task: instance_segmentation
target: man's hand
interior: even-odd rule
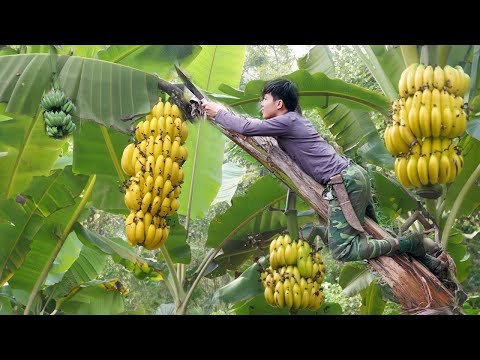
[[[219,104],[214,102],[210,102],[206,100],[202,100],[202,104],[203,108],[204,109],[207,116],[213,119],[216,115],[219,109],[226,109],[221,105]]]

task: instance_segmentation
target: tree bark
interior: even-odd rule
[[[414,313],[429,309],[436,309],[454,306],[454,296],[432,273],[416,260],[406,255],[396,255],[391,257],[383,256],[366,261],[379,274],[390,288],[406,313]],[[241,147],[266,167],[280,180],[312,206],[323,220],[328,219],[328,205],[321,195],[324,188],[311,177],[302,171],[280,147],[274,138],[257,136],[251,137],[246,137],[233,131],[227,130],[217,123],[210,121],[216,126],[229,138]],[[376,239],[389,238],[393,237],[367,216],[364,227],[366,232]]]

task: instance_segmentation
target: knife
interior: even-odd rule
[[[207,100],[206,98],[197,88],[190,80],[186,75],[179,67],[175,65],[176,70],[180,78],[183,82],[186,88],[193,93],[193,95],[199,99],[201,102],[203,99]]]

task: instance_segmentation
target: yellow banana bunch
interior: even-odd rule
[[[277,237],[271,241],[269,249],[269,256],[270,266],[261,273],[260,279],[265,289],[264,294],[267,303],[272,306],[281,308],[286,307],[293,310],[308,308],[315,310],[321,307],[324,297],[320,285],[324,278],[326,268],[321,256],[318,252],[311,248],[307,241],[300,240],[294,242],[288,234],[284,234]]]
[[[463,168],[463,159],[460,154],[461,150],[457,146],[457,138],[463,135],[467,126],[468,118],[467,108],[462,96],[470,90],[470,78],[460,66],[452,67],[448,65],[444,67],[419,64],[412,64],[402,72],[399,82],[400,99],[392,101],[390,121],[386,124],[384,135],[385,144],[389,153],[396,157],[394,166],[395,174],[401,184],[408,188],[425,186],[431,184],[447,184],[453,182]],[[301,272],[309,270],[304,268],[305,264],[301,261],[298,265]]]
[[[124,150],[121,159],[121,165],[124,172],[130,176],[125,187],[125,203],[130,212],[125,221],[127,240],[132,246],[141,245],[150,250],[157,249],[166,241],[170,230],[166,217],[174,214],[179,207],[180,186],[183,182],[184,173],[181,167],[186,159],[188,154],[184,144],[188,134],[188,128],[177,105],[169,102],[164,102],[160,98],[158,103],[154,105],[150,113],[141,121],[136,126],[134,133],[136,141],[127,145]]]

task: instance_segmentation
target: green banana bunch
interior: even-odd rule
[[[44,96],[41,101],[41,105],[45,110],[43,114],[46,126],[46,131],[49,136],[56,139],[61,139],[72,134],[76,130],[76,126],[73,121],[71,114],[77,110],[74,104],[65,94],[62,90],[56,89],[52,89],[49,93]]]

